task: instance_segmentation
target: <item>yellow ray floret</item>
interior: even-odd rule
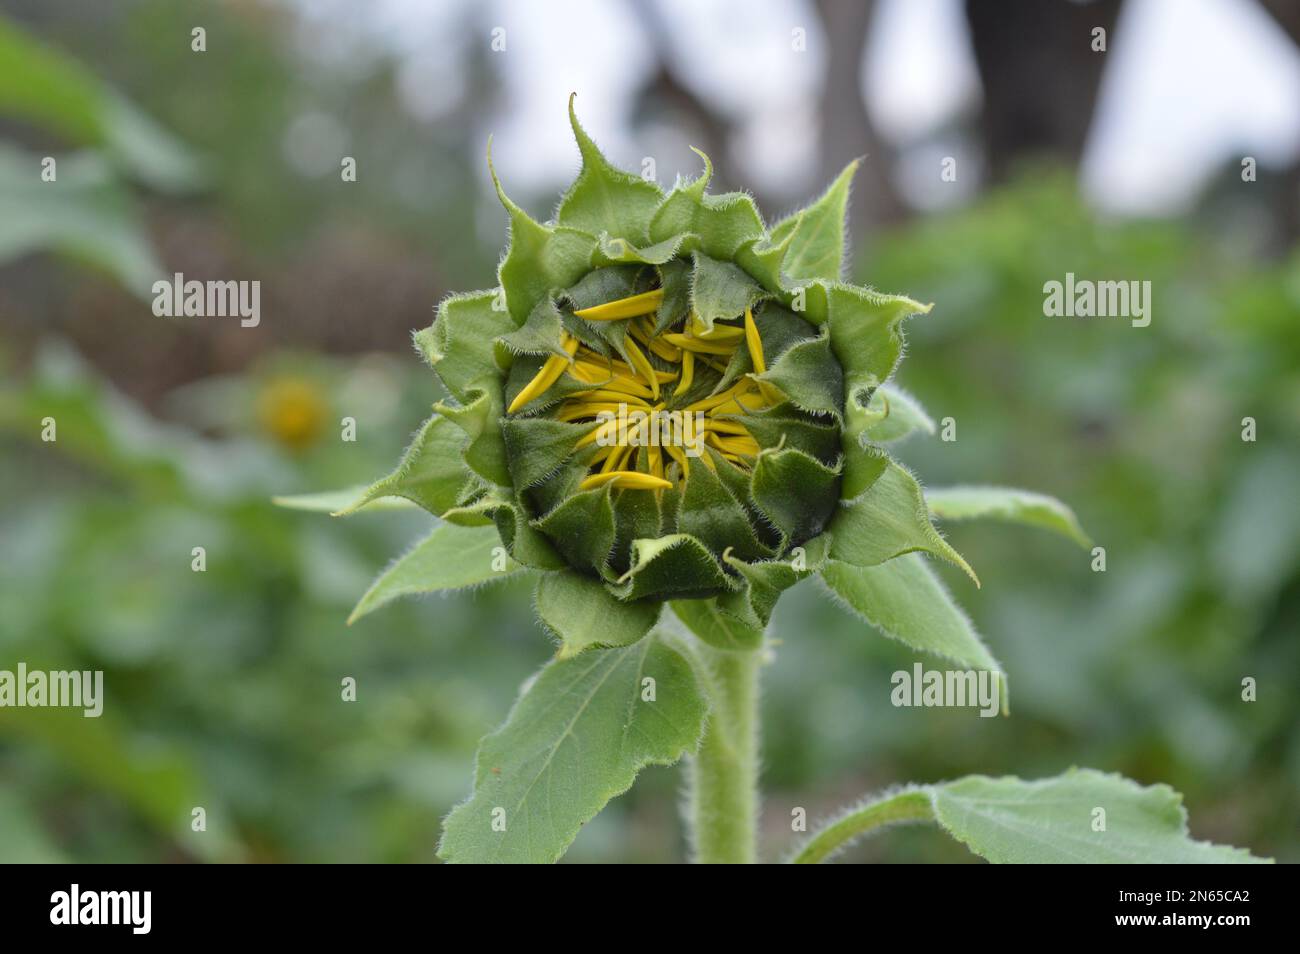
[[[674,393],[677,395],[683,395],[688,391],[693,381],[694,369],[694,356],[692,352],[686,351],[682,351],[681,371],[678,383]]]
[[[760,374],[766,372],[766,365],[760,336],[752,315],[752,310],[747,308],[745,312],[744,335],[755,372]]]
[[[644,380],[650,385],[653,396],[657,401],[660,395],[660,380],[654,368],[633,341],[625,339],[624,344],[630,362]]]
[[[559,378],[569,364],[579,345],[578,339],[563,332],[562,346],[566,354],[550,356],[536,375],[516,396],[507,409],[508,413],[512,413],[543,393]]]
[[[722,355],[731,355],[735,349],[732,345],[724,342],[717,342],[677,333],[667,333],[662,336],[664,340],[684,350],[707,354]]]
[[[592,321],[617,320],[653,313],[658,309],[663,299],[663,289],[656,289],[651,291],[595,306],[575,311],[575,316]]]
[[[631,489],[648,489],[652,490],[671,489],[673,485],[666,479],[649,474],[636,471],[613,471],[590,475],[580,483],[579,488],[585,490],[609,484],[616,487]]]

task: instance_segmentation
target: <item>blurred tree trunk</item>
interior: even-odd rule
[[[966,0],[966,13],[984,97],[982,132],[987,178],[992,183],[1003,181],[1017,160],[1025,156],[1046,155],[1077,165],[1087,137],[1108,53],[1092,50],[1093,28],[1105,28],[1108,52],[1122,0],[1098,0],[1086,4],[1062,0]]]
[[[1300,159],[1297,159],[1281,172],[1283,195],[1276,212],[1283,239],[1289,243],[1300,239]],[[1300,48],[1300,3],[1295,0],[1260,0],[1261,4],[1296,45]]]
[[[871,126],[862,92],[862,72],[869,26],[876,7],[874,0],[815,0],[824,33],[827,52],[826,73],[819,101],[820,135],[821,139],[820,178],[822,186],[829,184],[848,162],[857,157],[866,157],[857,174],[850,200],[849,224],[859,236],[868,234],[881,225],[899,220],[906,212],[890,179],[893,155]]]

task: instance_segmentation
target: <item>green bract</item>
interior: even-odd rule
[[[993,671],[1006,701],[1002,670],[925,558],[938,557],[975,576],[930,520],[990,517],[1049,528],[1087,547],[1089,540],[1070,510],[1052,497],[992,487],[961,487],[924,494],[915,477],[890,456],[886,445],[935,426],[917,401],[889,381],[902,354],[901,324],[930,306],[843,282],[845,217],[852,163],[816,203],[768,227],[746,193],[708,194],[711,169],[663,194],[657,185],[612,167],[579,125],[569,102],[583,168],[549,224],[537,223],[496,187],[510,220],[510,244],[493,289],[450,296],[414,342],[450,395],[420,428],[394,472],[360,491],[282,499],[287,506],[350,513],[368,506],[418,505],[441,519],[431,533],[381,575],[353,612],[353,620],[401,595],[464,588],[522,572],[536,577],[536,615],[560,643],[556,658],[527,686],[505,724],[480,744],[473,795],[447,817],[439,854],[452,861],[554,861],[605,803],[626,789],[643,766],[693,756],[687,803],[693,852],[700,861],[755,860],[758,677],[767,622],[782,591],[815,574],[839,602],[894,639],[967,669]],[[1097,840],[1086,814],[1039,812],[1035,839],[1090,839],[1096,858],[1191,852],[1165,799],[1090,775],[1075,773],[1025,789],[1086,804],[1113,795],[1124,812],[1121,835]],[[866,805],[816,837],[800,860],[818,859],[880,822],[935,817],[975,850],[994,860],[1053,856],[1050,850],[984,834],[999,819],[973,820],[967,801],[1027,783],[968,780]]]

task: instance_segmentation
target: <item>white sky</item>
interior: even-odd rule
[[[1253,0],[1129,0],[1109,40],[1110,60],[1082,172],[1087,191],[1099,205],[1116,212],[1173,213],[1192,200],[1205,178],[1227,161],[1253,154],[1264,167],[1286,161],[1300,150],[1300,53]],[[363,7],[340,0],[293,0],[322,30],[313,32],[312,55],[345,63],[345,51],[322,48],[319,37],[346,21],[351,43],[359,26],[375,45],[406,56],[399,82],[414,116],[431,122],[458,96],[458,62],[466,43],[490,44],[493,25],[505,28],[506,51],[489,55],[503,82],[502,111],[467,133],[482,141],[493,132],[495,161],[508,191],[525,196],[549,192],[572,176],[578,157],[565,127],[567,95],[576,90],[583,123],[615,161],[636,169],[648,145],[631,141],[627,121],[633,95],[653,64],[636,14],[621,0],[449,0],[372,0]],[[735,120],[740,130],[739,154],[714,161],[737,163],[737,177],[791,197],[813,193],[816,145],[809,107],[821,81],[822,39],[817,20],[805,0],[655,0],[672,33],[673,51],[691,88]],[[862,72],[864,95],[876,127],[896,142],[912,141],[980,103],[979,85],[958,0],[880,0]],[[675,173],[698,171],[692,156],[658,159],[660,182],[670,184]],[[475,9],[477,36],[447,38],[464,10]],[[791,30],[807,30],[807,52],[792,50]]]

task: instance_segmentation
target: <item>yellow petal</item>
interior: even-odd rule
[[[664,478],[635,471],[614,471],[610,472],[591,475],[580,482],[579,489],[584,490],[602,486],[606,484],[629,489],[649,489],[656,490],[672,488],[672,484]]]
[[[694,354],[689,351],[683,351],[681,362],[681,374],[676,388],[675,393],[679,395],[684,394],[688,391],[693,381],[694,367]]]
[[[662,336],[664,340],[684,350],[708,354],[723,355],[729,355],[736,349],[725,343],[717,343],[678,333],[667,333]]]
[[[546,391],[560,376],[568,365],[579,344],[578,339],[565,333],[562,345],[567,355],[552,355],[544,362],[542,367],[534,377],[515,397],[506,411],[512,413]]]
[[[762,345],[758,330],[754,321],[751,309],[747,308],[745,312],[744,333],[751,359],[756,373],[760,374],[766,372],[766,365],[763,353]]]
[[[616,320],[654,313],[663,301],[663,289],[656,289],[651,291],[573,312],[578,317],[593,321]]]
[[[650,385],[653,396],[657,401],[660,394],[660,382],[655,370],[648,360],[633,341],[625,339],[623,343],[630,361],[644,380]]]

